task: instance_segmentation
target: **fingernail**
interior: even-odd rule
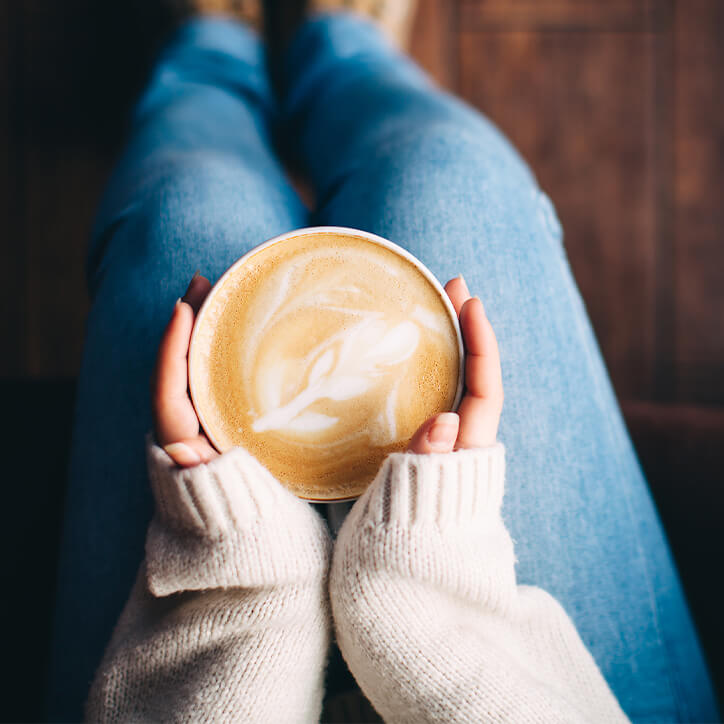
[[[469,293],[469,289],[467,284],[462,274],[460,274],[458,278],[461,280],[464,286],[466,293],[470,294]]]
[[[456,413],[444,413],[439,415],[435,422],[428,432],[428,440],[432,449],[447,449],[454,443],[457,432],[457,417]]]
[[[171,458],[179,465],[189,465],[196,464],[201,462],[201,458],[197,452],[187,444],[180,442],[165,445],[164,449]]]
[[[184,296],[188,295],[192,288],[195,281],[200,275],[200,269],[197,269],[192,277],[191,281],[190,281]]]
[[[485,309],[484,305],[481,300],[477,295],[471,298],[476,299],[480,302],[483,312],[484,313],[485,313]]]
[[[183,302],[182,298],[180,296],[176,301],[174,306],[177,307]]]

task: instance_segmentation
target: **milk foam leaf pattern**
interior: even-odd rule
[[[332,426],[337,422],[337,418],[320,413],[310,412],[304,412],[297,416],[287,425],[287,429],[304,432],[308,432],[321,431]]]
[[[271,407],[279,407],[282,403],[282,388],[278,381],[284,379],[287,366],[286,361],[279,361],[271,364],[265,375],[260,375],[261,397],[265,404]]]
[[[330,371],[334,363],[334,352],[332,349],[328,349],[319,357],[314,365],[309,377],[309,384],[312,384],[316,382],[324,375]]]
[[[372,347],[366,355],[368,359],[376,359],[385,366],[391,366],[403,361],[409,357],[417,346],[420,336],[419,328],[412,322],[406,321],[397,325],[387,332],[378,345]]]
[[[339,375],[330,378],[324,382],[323,390],[323,393],[316,395],[320,398],[328,398],[336,401],[340,401],[364,394],[370,387],[372,382],[371,379],[361,376],[345,375],[346,376]]]
[[[284,429],[296,432],[314,432],[327,429],[337,423],[339,418],[308,411],[309,407],[318,400],[325,398],[340,401],[357,397],[368,391],[378,378],[384,374],[384,369],[402,363],[414,353],[420,338],[419,328],[412,322],[404,321],[388,329],[384,322],[374,318],[362,321],[345,332],[336,362],[334,349],[329,347],[316,357],[304,388],[286,404],[269,409],[251,425],[255,432]]]

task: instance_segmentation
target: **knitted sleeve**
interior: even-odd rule
[[[148,465],[156,506],[146,539],[146,555],[128,601],[117,624],[93,682],[86,706],[87,721],[231,721],[318,722],[322,706],[324,671],[330,636],[327,576],[331,542],[326,524],[314,509],[284,488],[262,465],[243,449],[235,448],[207,464],[188,469],[178,469],[164,451],[148,441]]]
[[[626,722],[626,717],[566,613],[555,599],[537,587],[516,585],[513,544],[501,518],[504,478],[504,450],[500,443],[494,447],[443,454],[391,453],[371,486],[355,504],[338,535],[330,579],[330,594],[339,647],[363,692],[387,722]]]

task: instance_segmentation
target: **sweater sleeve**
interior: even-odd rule
[[[556,600],[538,587],[516,585],[513,544],[501,517],[504,480],[504,449],[500,446],[442,454],[395,453],[388,456],[371,486],[354,506],[338,535],[330,579],[330,594],[339,647],[365,695],[387,722],[623,722],[628,721],[568,616]]]
[[[317,722],[321,713],[325,665],[330,638],[327,576],[331,542],[325,522],[312,507],[289,492],[251,455],[239,447],[202,466],[178,469],[165,452],[148,440],[148,467],[156,508],[146,538],[146,555],[93,682],[86,706],[87,721],[240,721]]]

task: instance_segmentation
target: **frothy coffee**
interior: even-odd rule
[[[413,263],[384,246],[350,234],[317,232],[288,238],[258,250],[224,277],[200,312],[189,356],[193,400],[208,435],[221,452],[238,445],[244,447],[295,493],[307,499],[328,500],[358,496],[368,486],[388,452],[403,450],[419,424],[435,413],[452,409],[456,396],[461,359],[456,328],[448,309],[433,284]]]

